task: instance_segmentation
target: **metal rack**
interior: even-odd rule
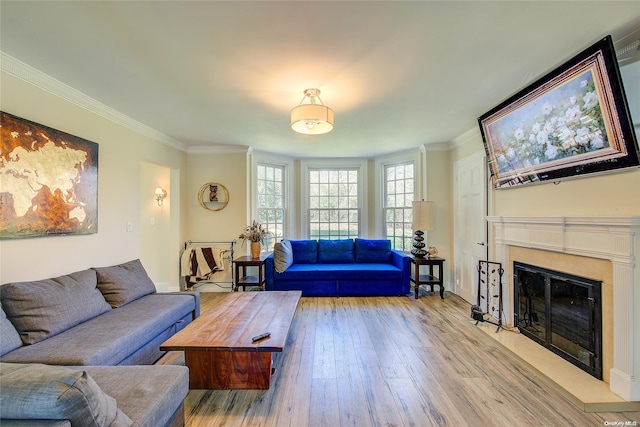
[[[187,240],[183,246],[183,254],[188,248],[211,247],[221,249],[221,259],[223,263],[223,268],[213,273],[211,279],[201,281],[189,287],[188,275],[181,271],[181,275],[183,279],[181,286],[181,290],[191,289],[195,289],[203,285],[214,285],[224,289],[232,290],[234,281],[233,266],[234,255],[236,240],[228,241],[197,241]]]
[[[480,322],[485,322],[493,324],[497,326],[496,333],[503,327],[502,325],[503,304],[502,295],[502,279],[504,272],[501,263],[489,261],[480,260],[478,266],[478,284],[477,303],[471,307],[471,317],[476,321],[476,325]]]

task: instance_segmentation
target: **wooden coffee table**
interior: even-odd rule
[[[302,291],[266,291],[262,292],[231,292],[216,305],[161,345],[160,349],[166,351],[185,351],[185,363],[189,370],[191,389],[269,389],[272,372],[272,353],[283,351],[292,320]],[[253,343],[251,338],[265,332],[270,332],[271,336],[258,342]]]

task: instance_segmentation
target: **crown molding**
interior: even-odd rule
[[[247,146],[225,145],[211,145],[209,146],[192,146],[187,149],[187,154],[246,154],[252,152],[252,148]]]
[[[450,144],[451,148],[456,148],[461,146],[469,142],[476,141],[482,141],[482,137],[478,127],[474,127],[453,139]]]
[[[177,140],[129,117],[46,74],[1,51],[0,52],[0,71],[17,78],[95,114],[144,136],[151,138],[180,151],[186,151],[184,144]]]
[[[441,151],[450,151],[452,147],[450,143],[446,142],[440,142],[436,143],[432,143],[422,144],[421,147],[426,151],[430,151],[434,152]]]

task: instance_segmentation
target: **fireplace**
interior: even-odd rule
[[[492,240],[495,245],[492,259],[503,264],[508,281],[503,288],[505,305],[504,310],[507,326],[513,326],[514,303],[513,262],[517,261],[594,279],[602,281],[602,381],[609,384],[610,390],[627,401],[640,401],[640,306],[640,216],[600,217],[574,217],[534,216],[524,217],[488,216],[487,221],[492,227]],[[589,271],[596,265],[600,265],[596,271]],[[607,274],[599,274],[602,269],[608,270]],[[539,254],[539,262],[532,259]]]
[[[513,263],[514,302],[514,323],[522,334],[537,342],[598,379],[602,380],[602,357],[601,282],[586,278],[518,262]]]

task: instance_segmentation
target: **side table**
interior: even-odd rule
[[[426,258],[413,257],[412,262],[414,269],[413,274],[410,275],[410,282],[413,282],[415,286],[414,288],[415,298],[418,299],[419,289],[420,285],[430,285],[432,293],[435,285],[440,285],[440,297],[444,300],[443,269],[443,264],[445,259],[438,257],[424,257]],[[420,274],[420,266],[425,265],[429,267],[429,274]],[[438,267],[438,274],[434,275],[434,266]]]
[[[249,256],[243,256],[233,260],[235,267],[235,283],[232,291],[238,291],[238,288],[242,286],[244,291],[247,286],[257,286],[260,290],[264,290],[266,278],[265,261],[266,255],[262,255],[258,258],[253,258]],[[247,274],[247,267],[258,267],[258,272],[257,276]]]

